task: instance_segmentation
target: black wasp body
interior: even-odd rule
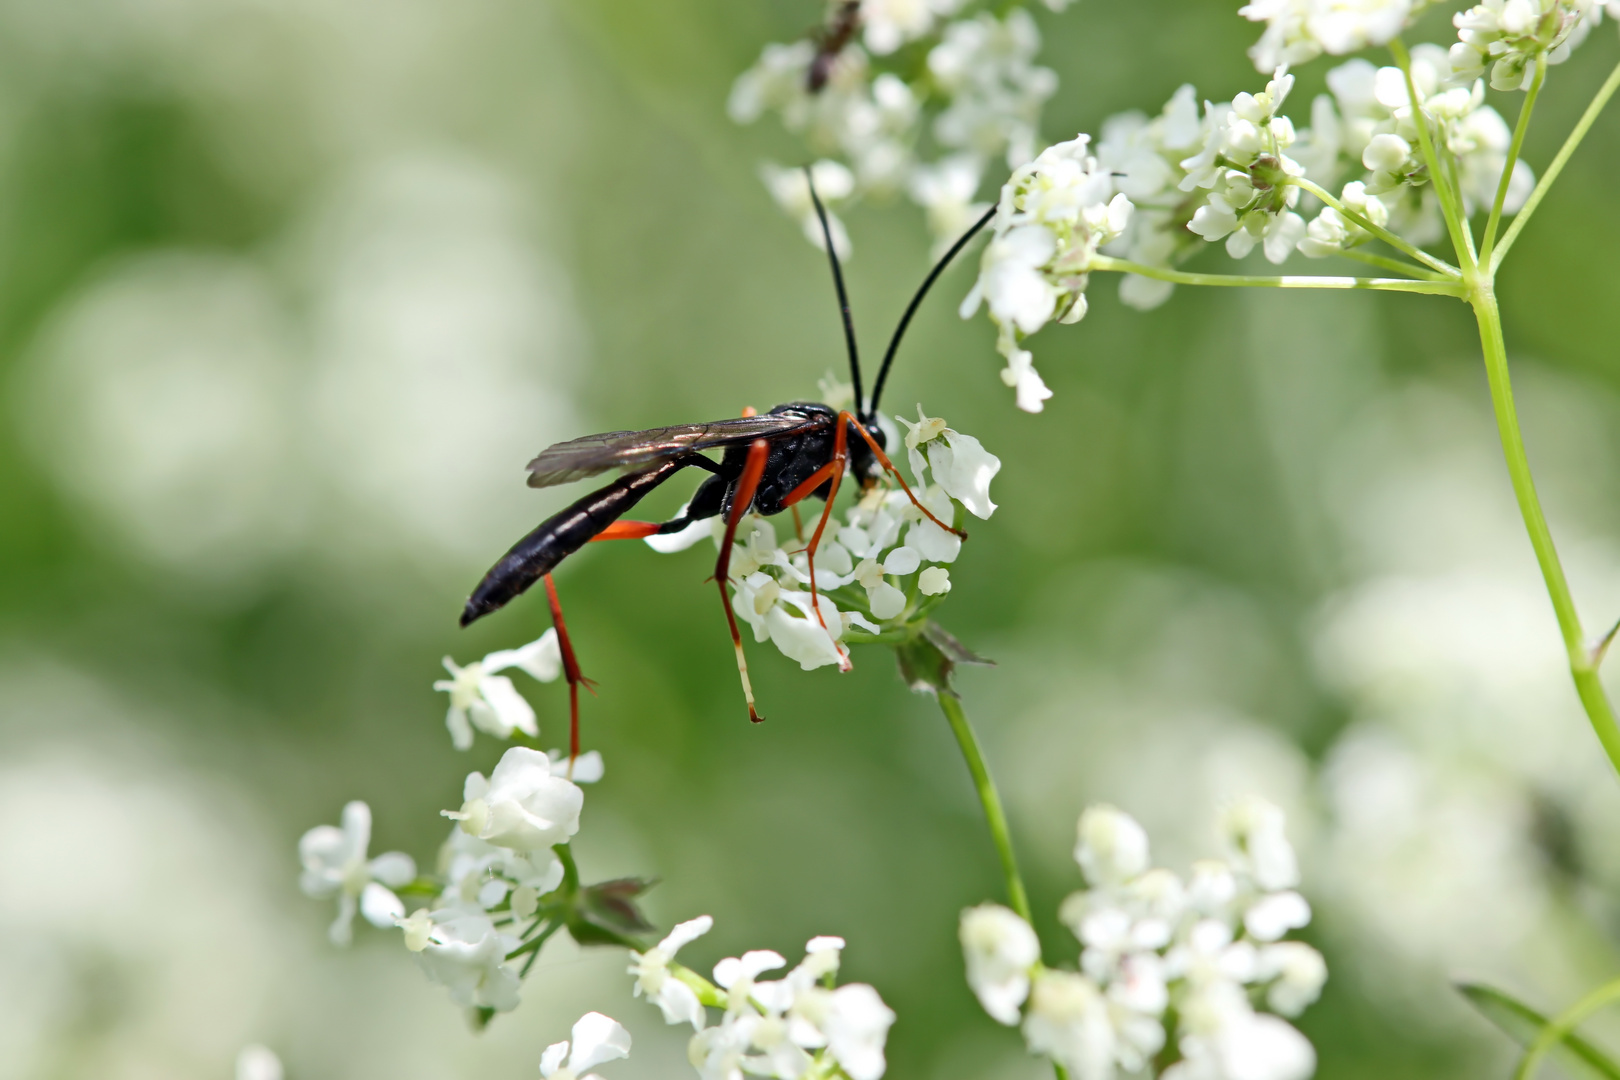
[[[946,530],[951,528],[919,503],[885,453],[885,436],[876,421],[879,399],[902,335],[929,288],[954,257],[994,214],[993,208],[977,221],[932,269],[905,312],[889,344],[869,401],[863,399],[858,355],[848,302],[825,211],[806,170],[806,181],[820,221],[841,309],[857,413],[810,401],[787,403],[760,415],[641,431],[616,431],[563,442],[548,448],[528,464],[531,487],[548,487],[623,469],[621,476],[555,514],[518,542],[485,576],[466,603],[461,619],[463,627],[502,607],[544,578],[573,704],[573,753],[578,753],[577,688],[582,682],[549,573],[566,558],[593,540],[642,538],[681,531],[694,522],[721,516],[726,524],[715,571],[751,719],[758,721],[741,638],[727,590],[733,540],[745,514],[776,515],[813,495],[827,503],[806,546],[812,597],[816,595],[815,556],[843,476],[850,471],[864,492],[890,473],[922,513]],[[689,466],[709,472],[682,513],[668,522],[625,521],[623,516],[653,490]],[[813,609],[821,620],[823,606],[815,601]],[[717,461],[704,452],[721,451]]]
[[[838,411],[822,403],[800,402],[781,405],[760,416],[638,432],[614,432],[556,444],[529,463],[530,486],[543,487],[597,474],[616,465],[634,470],[556,513],[517,543],[488,573],[468,600],[460,621],[463,627],[507,604],[592,539],[627,538],[678,532],[693,522],[731,512],[755,441],[766,442],[764,465],[742,512],[774,517],[798,501],[791,497],[806,481],[832,464],[839,443],[847,447],[848,467],[867,489],[880,478],[882,468],[871,446],[854,430],[859,422],[846,414],[844,439],[837,438]],[[709,472],[680,516],[661,524],[636,522],[615,530],[618,520],[654,489],[690,465]],[[863,426],[880,453],[886,441],[882,429],[873,423]],[[806,494],[826,500],[835,482],[829,478]],[[705,449],[724,449],[718,463],[704,454]]]

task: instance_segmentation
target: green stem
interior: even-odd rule
[[[1409,55],[1402,41],[1398,37],[1390,42],[1391,52],[1404,75],[1421,152],[1441,204],[1442,212],[1457,258],[1463,262],[1471,262],[1472,244],[1471,234],[1465,242],[1466,225],[1462,222],[1460,208],[1445,172],[1441,169],[1439,159],[1430,136],[1428,117],[1420,103],[1412,75]]]
[[[1514,1074],[1514,1080],[1529,1080],[1543,1057],[1562,1041],[1589,1015],[1620,996],[1620,978],[1600,986],[1586,995],[1572,1007],[1550,1021],[1538,1034],[1535,1040],[1523,1056]]]
[[[1480,333],[1492,402],[1514,493],[1556,615],[1577,692],[1591,724],[1615,769],[1620,773],[1620,727],[1598,676],[1596,652],[1586,644],[1571,592],[1535,488],[1521,432],[1512,391],[1499,311],[1491,284],[1477,281],[1468,298],[1474,309]]]
[[[1360,227],[1401,252],[1425,264],[1437,272],[1449,278],[1460,278],[1460,271],[1454,266],[1414,245],[1345,205],[1342,201],[1315,183],[1302,176],[1289,181],[1301,189],[1308,192]]]
[[[1355,248],[1341,250],[1338,254],[1343,257],[1394,272],[1401,273],[1423,280],[1436,281],[1448,279],[1434,271],[1400,259],[1382,256]]]
[[[1620,87],[1620,63],[1615,68],[1593,99],[1521,209],[1516,215],[1491,255],[1489,267],[1492,276],[1551,186],[1557,178],[1609,100]]]
[[[1000,858],[1011,908],[1027,922],[1032,922],[1032,915],[1025,887],[1018,870],[1006,817],[996,788],[990,776],[974,732],[957,697],[948,690],[940,690],[935,696],[952,729],[973,779],[990,832]]]
[[[1520,157],[1522,146],[1537,99],[1545,79],[1547,66],[1546,53],[1537,54],[1535,72],[1518,116],[1509,151],[1499,183],[1492,209],[1482,236],[1480,262],[1489,265],[1515,166]]]
[[[1186,285],[1334,289],[1362,289],[1442,295],[1460,297],[1464,295],[1464,287],[1458,280],[1429,281],[1400,278],[1368,278],[1325,276],[1260,276],[1193,273],[1146,265],[1098,254],[1091,259],[1089,269],[1133,273],[1150,278]]]

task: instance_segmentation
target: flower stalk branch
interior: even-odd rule
[[[1515,168],[1521,154],[1523,143],[1535,105],[1546,76],[1547,62],[1545,55],[1539,55],[1533,77],[1517,119],[1511,143],[1488,221],[1482,236],[1479,262],[1489,265]]]
[[[1525,225],[1530,219],[1542,200],[1611,98],[1620,87],[1620,65],[1618,63],[1596,94],[1528,198],[1503,235],[1500,243],[1490,252],[1488,272],[1493,276]]]
[[[1456,297],[1465,296],[1464,287],[1459,281],[1443,280],[1416,280],[1405,278],[1373,278],[1315,275],[1286,275],[1266,276],[1196,273],[1146,265],[1118,258],[1098,254],[1091,259],[1090,270],[1130,273],[1165,282],[1201,286],[1299,288],[1344,290],[1359,289],[1441,295]]]

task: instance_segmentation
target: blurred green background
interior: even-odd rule
[[[362,797],[377,815],[373,851],[401,848],[430,864],[466,772],[498,760],[498,743],[451,751],[437,665],[533,639],[549,622],[536,596],[462,633],[459,602],[496,555],[574,492],[526,490],[521,465],[546,443],[590,431],[715,418],[806,396],[844,361],[824,261],[768,201],[755,164],[799,155],[779,131],[733,128],[722,109],[729,84],[767,41],[794,38],[821,16],[813,0],[283,0],[6,0],[0,7],[0,955],[0,1077],[223,1077],[244,1042],[272,1045],[294,1078],[531,1076],[541,1049],[588,1007],[625,1020],[639,1048],[612,1078],[683,1074],[683,1040],[629,993],[619,952],[548,951],[516,1012],[477,1037],[391,936],[364,927],[347,953],[325,945],[329,909],[296,892],[296,838]],[[1256,790],[1287,807],[1332,980],[1302,1025],[1320,1050],[1320,1076],[1453,1076],[1505,1069],[1509,1045],[1454,998],[1450,976],[1481,975],[1555,1008],[1615,970],[1620,798],[1576,704],[1500,461],[1467,310],[1434,298],[1190,292],[1146,316],[1122,308],[1100,278],[1083,324],[1045,330],[1032,345],[1055,397],[1038,417],[1014,411],[987,322],[954,316],[971,275],[958,267],[918,321],[891,385],[891,411],[919,401],[1002,456],[997,515],[974,529],[942,621],[1000,666],[961,679],[1008,803],[1051,958],[1075,947],[1052,913],[1079,881],[1070,853],[1078,810],[1109,799],[1141,818],[1170,867],[1215,851],[1214,808]],[[588,876],[657,875],[648,908],[661,925],[709,911],[718,928],[689,951],[697,968],[750,947],[797,953],[813,933],[847,936],[846,979],[873,982],[896,1010],[891,1077],[1043,1076],[1014,1034],[983,1017],[959,974],[957,911],[1000,893],[994,857],[943,720],[871,649],[850,674],[803,673],[768,647],[751,651],[766,724],[748,725],[702,551],[664,557],[628,543],[588,549],[557,578],[584,668],[601,686],[585,706],[586,741],[608,760],[575,846]],[[1589,626],[1620,614],[1615,171],[1620,168],[1620,117],[1602,119],[1503,273],[1501,292],[1532,454]],[[1123,108],[1156,109],[1182,81],[1217,100],[1258,84],[1235,2],[1084,3],[1038,18],[1061,83],[1044,134],[1064,138]],[[928,240],[913,208],[867,205],[851,212],[853,306],[873,353],[926,267]],[[1617,56],[1607,24],[1551,80],[1527,157],[1541,168]],[[565,738],[562,684],[530,689],[549,744]],[[1304,67],[1290,112],[1303,118],[1329,63]],[[1449,38],[1442,11],[1415,38]]]

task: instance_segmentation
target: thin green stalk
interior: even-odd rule
[[[1620,64],[1617,65],[1591,102],[1523,206],[1515,217],[1491,254],[1489,271],[1492,276],[1551,186],[1576,150],[1609,100],[1620,87]]]
[[[1461,282],[1452,280],[1430,281],[1401,278],[1368,278],[1325,276],[1260,276],[1193,273],[1146,265],[1098,254],[1091,259],[1090,270],[1125,272],[1179,284],[1210,286],[1232,286],[1331,289],[1366,289],[1462,297],[1465,290]]]
[[[1466,229],[1456,197],[1440,164],[1429,130],[1428,117],[1420,104],[1411,70],[1410,57],[1402,41],[1398,37],[1390,42],[1390,49],[1405,78],[1421,152],[1441,204],[1442,212],[1458,261],[1467,261],[1472,248],[1472,239],[1464,240]]]
[[[974,732],[957,697],[947,690],[940,690],[935,696],[952,729],[974,782],[991,835],[1001,861],[1010,907],[1027,922],[1032,922],[1032,915],[1025,887],[1018,870],[1006,817],[996,788],[990,776]]]
[[[1489,265],[1512,177],[1521,154],[1522,146],[1539,93],[1545,80],[1547,66],[1546,53],[1540,53],[1537,57],[1535,71],[1517,119],[1509,151],[1490,214],[1481,240],[1480,263]]]
[[[1535,1040],[1523,1056],[1514,1074],[1514,1080],[1529,1080],[1542,1058],[1561,1042],[1587,1017],[1598,1009],[1620,997],[1620,978],[1605,984],[1590,992],[1569,1009],[1553,1019],[1540,1031]]]
[[[1338,254],[1343,257],[1394,272],[1406,274],[1414,278],[1431,281],[1448,280],[1445,277],[1429,269],[1400,259],[1382,256],[1355,248],[1341,250]]]
[[[1522,517],[1557,618],[1577,692],[1591,724],[1615,769],[1620,773],[1620,727],[1598,676],[1596,655],[1586,643],[1570,589],[1535,488],[1514,403],[1498,306],[1489,282],[1479,282],[1469,296],[1478,323],[1491,396],[1509,474]]]
[[[1447,277],[1460,279],[1461,273],[1456,267],[1414,245],[1345,205],[1342,201],[1306,177],[1296,177],[1289,182],[1312,195],[1382,241]]]

